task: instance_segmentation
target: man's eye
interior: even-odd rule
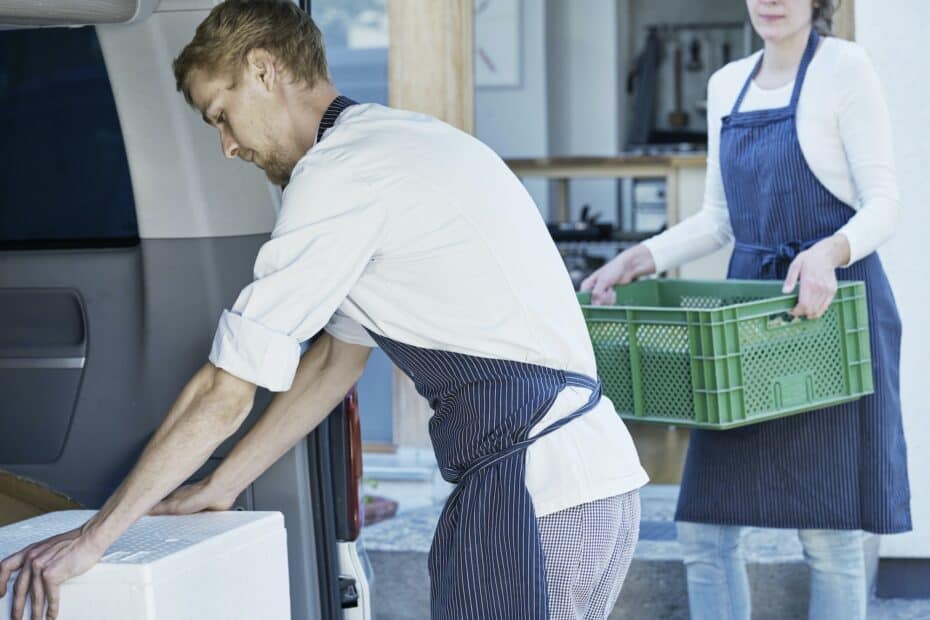
[[[223,114],[220,114],[217,120],[217,123],[221,123],[225,124],[226,122],[226,117],[225,113],[221,113]]]

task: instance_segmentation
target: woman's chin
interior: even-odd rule
[[[763,41],[767,43],[780,43],[797,35],[800,36],[801,31],[807,32],[810,25],[799,28],[794,24],[789,24],[781,20],[768,23],[762,23],[757,25],[756,32]]]
[[[771,43],[778,43],[786,39],[789,33],[783,28],[773,24],[764,26],[758,29],[757,32],[760,37],[764,42]]]

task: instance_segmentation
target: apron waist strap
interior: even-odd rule
[[[474,474],[511,456],[526,449],[537,440],[555,431],[588,412],[598,404],[602,395],[602,385],[600,381],[579,373],[564,371],[565,387],[569,386],[590,389],[591,393],[586,403],[570,414],[554,422],[535,435],[514,443],[501,451],[488,455],[477,461],[464,473],[458,481],[459,485]]]
[[[558,380],[522,430],[523,435],[513,444],[495,453],[477,460],[462,474],[439,519],[428,561],[431,592],[432,620],[485,620],[489,618],[504,618],[516,620],[542,620],[549,617],[544,557],[531,497],[525,485],[525,463],[518,456],[534,441],[560,428],[594,408],[601,396],[601,382],[581,374],[559,371]],[[531,428],[544,418],[559,394],[567,386],[586,388],[592,391],[586,403],[568,415],[551,424],[533,437],[527,437]],[[495,472],[492,483],[482,485],[482,478],[489,472]],[[508,561],[497,561],[499,554]],[[474,475],[493,466],[480,476]],[[492,556],[495,561],[484,561]]]
[[[762,274],[774,275],[778,267],[784,264],[789,264],[802,252],[808,249],[820,241],[821,238],[804,242],[796,241],[791,241],[772,247],[736,241],[734,250],[755,254],[762,257]]]

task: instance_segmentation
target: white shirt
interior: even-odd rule
[[[289,389],[299,360],[299,344],[323,328],[340,340],[374,347],[367,330],[410,345],[477,356],[524,362],[597,376],[592,345],[566,269],[528,192],[495,153],[479,141],[431,117],[370,104],[350,107],[295,166],[271,240],[260,249],[255,266],[255,281],[243,290],[231,311],[222,315],[209,360],[235,375],[272,390]],[[528,447],[526,481],[538,516],[639,488],[647,481],[629,434],[606,397],[595,409]],[[585,404],[588,391],[567,387],[534,432]]]
[[[858,44],[827,36],[811,61],[798,103],[797,128],[801,149],[813,173],[829,191],[855,211],[855,215],[838,231],[848,238],[851,251],[851,264],[870,254],[891,237],[898,222],[899,200],[891,138],[891,124],[880,81],[865,50]],[[664,233],[645,242],[654,257],[659,272],[673,268],[723,247],[733,239],[719,161],[721,118],[729,114],[745,81],[757,63],[761,52],[728,64],[711,77],[708,88],[708,150],[706,183],[702,210]],[[794,86],[793,82],[781,88],[766,91],[752,83],[740,108],[741,112],[782,107],[789,104]]]

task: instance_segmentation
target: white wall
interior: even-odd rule
[[[519,87],[475,89],[476,135],[504,158],[580,155],[615,155],[619,147],[620,125],[618,97],[619,93],[617,2],[598,0],[522,0],[522,80]],[[576,218],[581,204],[590,203],[605,221],[613,221],[616,210],[616,183],[612,181],[583,181],[572,184],[572,215]],[[548,187],[546,181],[527,179],[527,186],[545,216],[550,217]]]
[[[882,556],[930,558],[930,400],[927,394],[928,373],[930,365],[930,262],[921,257],[930,225],[927,167],[930,163],[930,124],[926,119],[926,103],[930,96],[930,69],[930,42],[925,33],[930,20],[930,3],[925,0],[895,0],[893,11],[886,0],[856,0],[856,38],[869,52],[885,87],[893,124],[898,178],[901,192],[902,218],[897,235],[880,252],[893,286],[904,326],[901,367],[901,385],[906,439],[908,444],[914,532],[906,535],[883,537]]]
[[[618,53],[618,3],[601,0],[548,0],[547,5],[547,41],[549,152],[551,156],[608,156],[618,154],[620,142],[620,99]],[[571,182],[571,216],[577,218],[582,205],[587,204],[606,221],[616,221],[618,190],[615,180],[582,180]]]
[[[475,88],[475,135],[504,158],[545,157],[548,153],[548,129],[546,113],[547,80],[545,42],[545,2],[541,0],[522,0],[522,59],[522,79],[519,87]],[[547,213],[547,183],[539,180],[531,180],[526,185],[543,212]]]
[[[563,0],[551,0],[547,3],[548,13],[548,36],[547,45],[549,82],[548,93],[549,149],[554,154],[614,155],[618,147],[617,120],[618,98],[618,76],[617,53],[618,27],[616,15],[616,3],[599,0],[578,0],[570,3]]]
[[[476,135],[503,157],[543,157],[547,152],[546,97],[547,81],[545,59],[545,8],[542,0],[522,0],[522,76],[521,85],[517,87],[477,87],[475,93],[476,123]]]

